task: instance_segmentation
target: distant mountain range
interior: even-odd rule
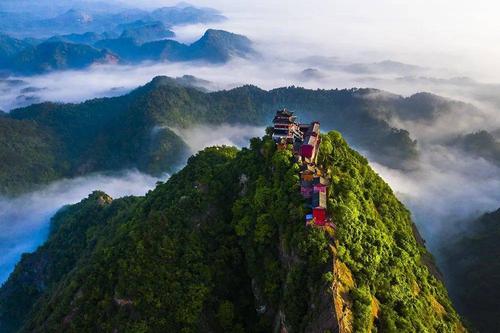
[[[358,63],[342,66],[338,69],[348,72],[356,74],[394,73],[405,73],[408,75],[425,70],[422,67],[403,63],[389,60],[384,60],[384,61],[373,63]]]
[[[94,45],[98,48],[109,50],[117,55],[126,61],[133,62],[147,60],[162,61],[166,60],[171,61],[181,61],[202,60],[215,63],[223,63],[228,61],[231,56],[245,57],[254,53],[251,42],[247,37],[220,30],[209,29],[205,33],[199,40],[190,45],[183,44],[173,40],[161,40],[142,44],[137,41],[137,39],[121,37],[116,39],[101,40]]]
[[[144,43],[157,40],[174,37],[175,33],[172,31],[167,29],[164,24],[160,21],[146,22],[140,20],[129,24],[119,26],[118,30],[124,30],[119,38],[130,39],[134,39],[140,43]]]
[[[152,11],[116,6],[116,10],[103,10],[99,4],[89,1],[66,11],[51,17],[38,17],[36,12],[32,12],[29,7],[25,7],[24,11],[11,12],[11,8],[5,8],[3,13],[0,9],[0,31],[22,37],[31,37],[46,38],[58,34],[64,34],[93,32],[102,33],[111,30],[117,26],[140,20],[146,22],[159,21],[168,27],[183,24],[206,23],[216,22],[226,19],[223,15],[215,9],[194,7],[188,4],[180,4],[176,6],[164,7]],[[55,14],[48,9],[51,5],[41,11],[41,15]],[[22,8],[19,4],[16,8]]]
[[[55,5],[45,1],[40,2],[38,11],[29,6],[27,0],[15,3],[8,1],[0,4],[0,73],[29,75],[44,73],[56,70],[81,69],[97,63],[126,63],[149,60],[154,61],[182,61],[199,60],[218,63],[228,61],[231,56],[247,56],[253,52],[250,40],[243,36],[219,30],[208,30],[202,38],[190,46],[171,40],[175,35],[171,28],[177,25],[216,22],[226,19],[217,10],[209,8],[198,8],[185,3],[148,11],[120,6],[111,8],[103,3],[93,2],[74,2],[74,8],[61,12],[71,1]]]
[[[93,45],[101,40],[117,38],[128,39],[132,39],[141,44],[146,42],[168,38],[174,37],[175,36],[174,32],[166,28],[164,24],[160,21],[153,21],[151,22],[139,20],[130,23],[118,25],[114,30],[102,33],[90,32],[79,34],[76,33],[64,35],[56,35],[46,40],[46,42],[62,42]]]
[[[311,56],[300,59],[299,61],[310,67],[320,71],[325,69],[339,71],[359,75],[386,74],[394,74],[407,76],[412,75],[425,73],[428,69],[427,68],[391,60],[385,60],[377,62],[355,63],[345,63],[336,57],[315,55],[317,56]]]
[[[173,32],[166,29],[160,22],[146,23],[141,21],[129,26],[123,26],[124,30],[119,37],[113,38],[113,33],[95,33],[75,34],[55,36],[39,44],[33,45],[23,40],[19,40],[5,35],[0,36],[0,68],[7,72],[27,75],[44,73],[56,70],[81,69],[97,63],[105,64],[130,63],[148,60],[155,61],[192,61],[196,60],[217,63],[227,62],[232,56],[246,57],[254,54],[251,41],[247,37],[220,30],[210,29],[197,41],[190,45],[183,44],[176,41],[164,38],[172,36]]]
[[[99,50],[88,45],[58,42],[47,42],[39,45],[27,48],[15,55],[8,63],[8,69],[16,73],[31,74],[49,72],[55,70],[82,69],[94,64],[119,63],[119,58],[106,50]]]
[[[370,103],[379,110],[379,116],[388,121],[406,121],[416,123],[431,124],[439,118],[463,110],[472,114],[477,113],[478,109],[474,105],[439,96],[435,94],[424,92],[415,93],[407,98],[403,98],[402,96],[382,91],[373,90],[373,93],[365,96],[370,99]]]
[[[8,66],[9,61],[17,54],[23,50],[31,46],[29,43],[23,40],[16,39],[9,36],[0,34],[0,67]]]

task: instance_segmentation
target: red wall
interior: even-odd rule
[[[313,216],[315,220],[315,223],[319,225],[324,225],[326,221],[326,209],[319,207],[313,209]]]
[[[300,149],[300,155],[305,158],[311,158],[313,153],[313,147],[314,146],[305,144],[306,145],[302,145]]]
[[[322,192],[326,193],[326,185],[321,184],[317,184],[315,185],[314,186],[314,192]]]

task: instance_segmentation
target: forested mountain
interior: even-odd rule
[[[205,33],[199,40],[190,45],[183,44],[174,40],[164,39],[143,43],[140,38],[133,37],[133,33],[125,33],[118,38],[101,40],[94,44],[96,48],[108,50],[116,54],[122,59],[128,62],[135,62],[147,60],[160,61],[192,61],[196,60],[217,63],[224,63],[230,60],[230,56],[247,57],[253,54],[252,44],[250,40],[244,36],[231,33],[226,31],[209,29]]]
[[[55,179],[87,174],[91,172],[135,168],[153,174],[171,171],[189,154],[183,141],[168,128],[188,128],[203,124],[250,124],[265,127],[277,108],[287,107],[295,111],[306,120],[320,120],[324,128],[342,130],[350,142],[368,152],[374,160],[396,167],[404,167],[417,158],[416,144],[406,131],[392,128],[386,121],[380,119],[365,95],[372,94],[373,90],[360,89],[342,90],[310,90],[294,87],[282,88],[266,91],[253,86],[245,86],[227,91],[206,93],[196,88],[185,87],[185,83],[166,77],[157,77],[150,83],[122,97],[96,99],[79,104],[65,104],[45,103],[11,111],[6,117],[0,117],[2,143],[0,154],[5,162],[0,164],[0,193],[14,193],[25,190],[36,184],[42,184]]]
[[[69,43],[82,44],[93,45],[99,41],[105,39],[109,39],[118,37],[120,35],[113,33],[103,33],[87,32],[82,34],[75,34],[57,35],[53,36],[46,40],[46,42],[62,42]]]
[[[140,21],[136,21],[124,28],[120,38],[129,38],[134,39],[142,43],[174,37],[174,32],[166,28],[164,24],[160,21],[148,22]]]
[[[380,104],[383,111],[378,115],[388,120],[395,119],[399,121],[407,121],[414,124],[418,123],[431,124],[439,118],[445,116],[462,111],[472,114],[477,113],[478,109],[474,105],[458,101],[452,100],[433,94],[424,92],[420,92],[405,98],[399,95],[374,90],[373,94],[365,96],[370,99],[372,105],[376,108]]]
[[[8,60],[9,59],[24,49],[30,46],[27,42],[17,39],[8,36],[4,34],[0,34],[0,67],[5,66]]]
[[[251,42],[247,37],[220,30],[209,29],[205,33],[198,41],[190,45],[190,54],[188,55],[188,59],[205,59],[211,62],[216,62],[220,63],[227,62],[230,58],[232,56],[246,57],[254,53]]]
[[[500,209],[494,212],[488,213],[473,222],[471,229],[467,234],[445,248],[446,267],[450,270],[449,279],[455,293],[454,298],[460,311],[480,332],[491,333],[498,331],[498,319],[500,315],[500,260]]]
[[[57,70],[82,69],[94,64],[134,63],[147,60],[154,61],[205,61],[213,63],[223,63],[229,61],[231,56],[248,57],[255,53],[252,47],[252,42],[244,36],[231,33],[226,31],[209,29],[199,40],[190,45],[183,44],[167,38],[173,36],[173,32],[165,28],[161,22],[155,22],[149,23],[140,21],[125,29],[119,36],[114,33],[96,33],[92,32],[81,34],[55,35],[44,42],[33,45],[25,41],[14,39],[7,36],[0,36],[0,69],[10,73],[29,75],[44,73]]]
[[[304,226],[305,203],[299,191],[299,166],[294,161],[291,150],[278,150],[270,137],[252,139],[250,148],[241,150],[227,147],[209,148],[190,158],[186,167],[145,196],[113,200],[103,192],[96,192],[78,204],[64,208],[54,217],[49,240],[34,253],[25,255],[9,279],[0,290],[0,329],[4,332],[79,332],[83,331],[178,332],[269,332],[281,329],[288,332],[463,332],[463,327],[449,300],[444,286],[433,274],[432,259],[419,240],[408,211],[396,198],[387,184],[371,170],[366,159],[349,148],[338,132],[332,132],[323,136],[318,163],[331,180],[327,207],[337,227],[324,229]]]

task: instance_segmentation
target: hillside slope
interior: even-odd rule
[[[104,193],[96,192],[87,199],[60,212],[54,219],[50,240],[33,254],[25,255],[10,278],[0,290],[0,329],[7,332],[97,331],[148,332],[180,331],[269,332],[280,328],[289,332],[416,332],[459,332],[464,330],[448,298],[442,283],[431,274],[425,263],[429,261],[429,253],[416,242],[409,213],[395,197],[387,184],[373,172],[364,158],[349,148],[337,131],[323,137],[320,162],[332,181],[329,199],[329,212],[336,224],[336,230],[304,226],[304,202],[300,194],[298,168],[289,150],[278,151],[270,138],[252,139],[250,148],[239,151],[229,147],[209,148],[192,157],[185,168],[142,198],[128,198],[111,201]]]
[[[454,285],[455,294],[454,298],[457,302],[457,307],[466,318],[471,321],[472,325],[481,332],[497,332],[500,315],[500,263],[498,259],[500,255],[500,210],[485,214],[472,224],[472,230],[445,249],[446,266],[450,269],[450,283]]]
[[[5,162],[0,165],[0,193],[15,193],[57,178],[86,174],[90,172],[115,170],[130,167],[153,174],[170,171],[187,155],[186,146],[169,128],[191,128],[198,125],[247,124],[265,127],[277,108],[290,107],[305,121],[320,120],[323,128],[341,130],[350,143],[368,152],[371,159],[390,166],[403,168],[409,166],[418,156],[416,142],[411,139],[408,132],[391,127],[387,121],[380,119],[379,114],[394,106],[391,101],[374,105],[366,97],[374,92],[369,89],[334,90],[311,90],[293,87],[283,88],[266,91],[253,86],[245,86],[227,91],[206,93],[197,88],[186,87],[185,83],[166,77],[157,77],[150,83],[124,96],[91,100],[80,104],[65,104],[45,103],[11,111],[6,117],[0,117],[0,125],[13,133],[5,137],[0,152],[0,156]],[[23,156],[32,156],[31,148],[21,144],[24,128],[33,127],[37,128],[31,146],[47,146],[35,168],[29,163],[15,163],[23,160]],[[401,98],[397,105],[404,103],[405,99]],[[36,139],[49,136],[48,140]]]

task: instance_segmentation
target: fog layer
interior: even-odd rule
[[[137,171],[126,171],[121,174],[112,176],[98,175],[58,181],[43,189],[12,199],[0,198],[0,284],[6,279],[23,252],[31,252],[47,238],[50,217],[62,206],[79,202],[95,190],[102,190],[114,198],[130,195],[144,195],[148,190],[153,188],[158,179],[142,174]]]

